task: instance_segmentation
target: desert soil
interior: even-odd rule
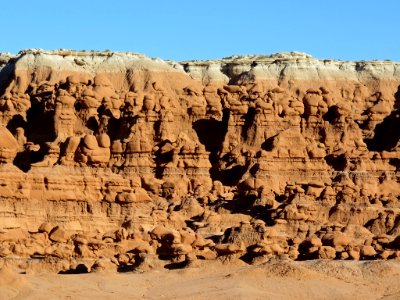
[[[96,273],[64,275],[41,272],[22,274],[10,267],[3,267],[0,271],[0,299],[146,299],[303,299],[400,299],[400,261],[331,261],[319,260],[300,262],[275,260],[256,266],[236,264],[223,265],[219,262],[204,263],[200,267],[176,270],[159,269],[141,273]]]

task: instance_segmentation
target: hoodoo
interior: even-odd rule
[[[0,257],[55,259],[66,262],[82,259],[93,260],[93,266],[98,266],[100,257],[108,268],[151,268],[151,261],[161,260],[191,265],[198,259],[240,259],[250,264],[277,256],[294,260],[313,259],[388,259],[400,257],[400,133],[400,63],[388,61],[367,61],[353,62],[316,59],[307,54],[294,52],[269,55],[234,56],[212,61],[171,62],[131,53],[27,50],[14,55],[0,53]],[[68,264],[59,264],[59,271],[68,271]]]

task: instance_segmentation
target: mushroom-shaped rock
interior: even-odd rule
[[[373,258],[377,253],[373,246],[368,245],[364,245],[361,249],[361,254],[362,258]]]
[[[318,253],[318,257],[322,259],[335,259],[336,257],[336,251],[333,247],[329,246],[323,246],[319,248]]]
[[[47,222],[43,223],[39,226],[38,231],[39,232],[45,232],[49,234],[52,230],[55,227],[50,223]]]
[[[315,236],[311,236],[302,242],[302,246],[303,246],[307,248],[320,247],[322,246],[322,242],[321,239]]]
[[[98,149],[99,145],[98,146],[98,142],[95,136],[90,134],[87,134],[83,139],[84,146],[90,150],[93,150]]]
[[[349,236],[341,232],[335,232],[327,234],[326,234],[322,239],[323,244],[327,246],[338,247],[344,247],[350,244],[352,240],[351,239]]]
[[[108,272],[116,272],[117,270],[117,265],[114,263],[109,259],[103,258],[105,259],[100,259],[95,262],[91,268],[91,273]]]
[[[65,230],[58,226],[51,231],[49,237],[51,241],[63,243],[67,242],[70,237],[70,236]]]
[[[156,239],[160,241],[165,241],[171,244],[176,244],[181,243],[181,234],[177,231],[173,229],[167,228],[163,226],[157,226],[150,232],[150,236],[154,239]]]
[[[178,244],[174,244],[172,248],[172,250],[174,255],[185,255],[191,253],[193,250],[192,246],[185,244],[180,243]]]
[[[244,245],[243,244],[239,245],[237,244],[228,243],[224,244],[218,244],[215,246],[215,250],[218,254],[219,255],[230,255],[234,254],[243,253],[245,249]]]

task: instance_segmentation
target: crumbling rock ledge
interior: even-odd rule
[[[236,259],[255,264],[276,256],[297,260],[318,258],[331,259],[391,259],[400,257],[399,168],[400,63],[387,61],[349,62],[316,59],[307,54],[294,52],[269,55],[234,56],[213,61],[170,62],[133,53],[25,50],[16,55],[0,53],[0,258],[11,258],[72,261],[86,258],[97,262],[88,269],[149,269],[160,259],[179,266],[193,265],[198,259],[231,261]],[[73,264],[66,263],[59,271],[69,272]]]

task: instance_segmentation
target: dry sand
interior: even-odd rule
[[[96,273],[69,275],[63,275],[47,273],[21,274],[5,266],[0,272],[0,299],[153,299],[296,299],[400,299],[400,261],[326,261],[318,260],[303,262],[281,261],[277,260],[256,266],[240,265],[223,265],[218,262],[207,263],[198,268],[192,268],[177,270],[154,270],[143,273]]]

